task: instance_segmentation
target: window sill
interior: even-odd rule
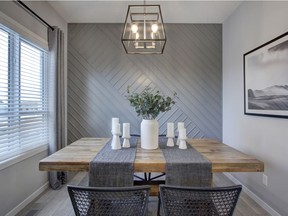
[[[22,153],[22,154],[19,155],[12,158],[6,160],[0,163],[0,171],[9,167],[26,159],[34,156],[42,152],[47,150],[48,149],[48,145],[45,145],[38,147]]]

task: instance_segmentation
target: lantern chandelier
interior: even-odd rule
[[[125,22],[121,39],[125,50],[127,54],[162,54],[166,43],[166,36],[161,11],[160,5],[146,5],[144,0],[144,5],[129,5]]]

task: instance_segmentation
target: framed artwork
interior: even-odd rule
[[[243,55],[244,69],[244,113],[248,115],[256,115],[274,117],[288,118],[288,32],[248,52]]]

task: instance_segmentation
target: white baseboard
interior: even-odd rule
[[[49,182],[47,182],[39,188],[33,193],[18,205],[5,215],[6,216],[15,216],[17,214],[23,209],[38,196],[43,192],[49,187]]]
[[[229,173],[224,173],[224,175],[230,179],[230,180],[236,184],[241,184],[242,186],[243,191],[257,203],[270,214],[273,216],[281,216],[281,215],[266,203],[259,197],[245,186],[237,179],[232,175]]]

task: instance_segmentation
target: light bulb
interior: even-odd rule
[[[131,27],[132,32],[135,33],[138,31],[138,26],[135,24],[134,23]]]
[[[156,33],[158,29],[158,25],[156,24],[152,24],[151,28],[152,30],[152,32]]]

